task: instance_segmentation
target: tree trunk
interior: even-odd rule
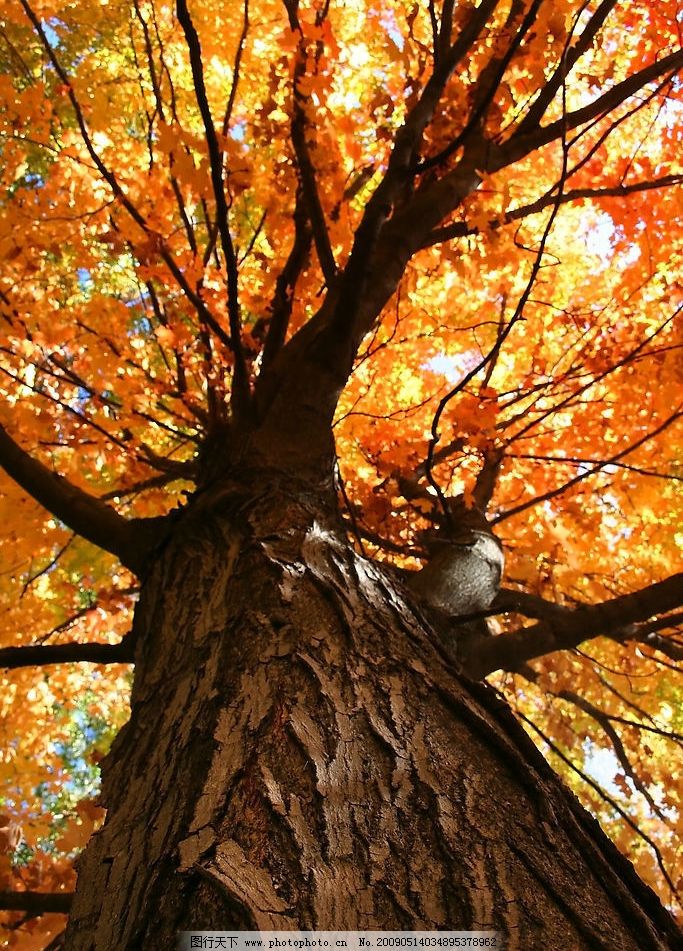
[[[509,949],[656,949],[676,947],[678,931],[658,901],[554,775],[491,689],[461,678],[391,572],[355,554],[336,531],[332,497],[272,474],[251,472],[240,483],[205,492],[182,515],[144,583],[135,620],[136,665],[131,717],[105,763],[102,794],[108,820],[82,856],[66,948],[93,951],[173,947],[177,931],[187,929],[499,929]]]

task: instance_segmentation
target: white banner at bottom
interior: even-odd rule
[[[219,951],[325,951],[435,951],[448,951],[452,949],[476,949],[480,951],[505,951],[500,933],[493,931],[183,931],[178,934],[178,951]]]

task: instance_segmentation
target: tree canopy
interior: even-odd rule
[[[124,640],[156,522],[205,485],[227,428],[248,429],[275,406],[270,440],[284,444],[314,409],[333,427],[338,497],[350,538],[361,553],[413,569],[424,555],[423,537],[449,496],[485,509],[507,553],[503,588],[491,612],[495,631],[468,672],[497,685],[549,759],[670,908],[680,910],[683,879],[681,840],[683,589],[681,556],[683,372],[681,6],[672,0],[479,0],[246,0],[242,3],[184,0],[0,0],[0,57],[0,507],[3,530],[0,631],[0,891],[71,892],[75,878],[71,861],[98,822],[97,765],[125,717],[131,655]],[[61,925],[57,907],[27,900],[4,914],[7,941],[39,949]]]

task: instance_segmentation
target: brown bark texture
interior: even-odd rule
[[[239,482],[204,491],[178,516],[143,585],[135,620],[136,664],[131,716],[105,763],[102,795],[108,818],[79,861],[79,883],[65,943],[68,951],[173,948],[179,929],[498,929],[508,949],[591,949],[641,951],[679,947],[680,933],[657,899],[556,777],[491,688],[460,676],[424,617],[389,570],[354,553],[336,527],[333,505],[304,482],[242,468]]]

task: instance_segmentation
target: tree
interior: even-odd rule
[[[43,947],[62,919],[34,915],[71,910],[65,948],[164,947],[182,927],[499,928],[513,947],[674,948],[681,935],[667,911],[542,758],[511,712],[512,707],[673,910],[680,890],[679,684],[672,678],[681,655],[680,493],[681,337],[680,12],[674,2],[498,0],[343,4],[263,0],[245,5],[76,0],[68,5],[23,0],[2,4],[2,171],[0,305],[3,391],[0,452],[7,561],[3,567],[5,699],[3,907],[21,947]],[[429,531],[454,532],[452,499],[486,511],[507,552],[504,586],[483,619],[431,612],[404,583],[427,555]],[[99,821],[93,766],[107,749],[100,792],[107,819],[79,858],[76,894],[69,859]],[[128,664],[134,664],[129,720],[114,737]]]

